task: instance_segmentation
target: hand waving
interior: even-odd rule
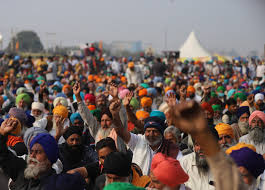
[[[1,125],[0,130],[0,134],[2,134],[4,136],[8,134],[12,131],[15,130],[18,124],[18,121],[11,118],[9,118],[5,120]]]
[[[109,109],[113,116],[114,116],[118,115],[121,107],[121,103],[119,99],[115,99],[117,100],[113,100],[110,104]]]
[[[133,96],[133,92],[129,92],[129,94],[128,92],[123,100],[123,104],[124,106],[128,106],[129,105],[131,100]]]
[[[117,100],[118,96],[118,85],[112,82],[110,84],[109,94],[115,99],[116,98]]]

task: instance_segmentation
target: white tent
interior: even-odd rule
[[[180,52],[180,58],[186,58],[205,57],[209,57],[212,55],[209,52],[202,47],[199,41],[196,37],[194,32],[192,31],[189,36],[185,42],[181,47],[179,50]]]

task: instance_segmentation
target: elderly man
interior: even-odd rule
[[[33,117],[34,115],[35,121],[38,121],[44,117],[44,111],[45,107],[44,109],[44,104],[39,102],[33,102],[31,106],[31,113]]]
[[[74,168],[80,167],[90,163],[97,162],[97,155],[95,151],[89,146],[85,146],[81,141],[82,137],[82,130],[80,127],[76,126],[72,126],[68,128],[67,128],[63,135],[63,136],[66,141],[66,142],[60,145],[59,148],[59,159],[62,161],[63,165],[63,171],[65,172]]]
[[[95,140],[96,143],[102,139],[108,137],[110,137],[114,139],[117,147],[119,151],[126,152],[127,149],[123,141],[120,137],[118,137],[114,129],[112,115],[108,109],[102,112],[101,121],[99,124],[97,120],[89,110],[82,100],[80,94],[81,89],[80,84],[78,81],[74,86],[73,91],[76,97],[78,104],[78,112],[80,113],[81,117],[85,123],[87,125],[91,135]],[[117,87],[113,85],[111,89],[115,91],[115,94],[112,94],[112,97],[117,98],[118,92]],[[122,122],[127,124],[126,111],[124,110],[125,114],[121,113],[124,122]]]
[[[230,148],[225,152],[230,155],[237,165],[239,171],[243,177],[243,180],[246,185],[248,189],[264,189],[264,182],[262,185],[261,180],[256,179],[264,172],[265,168],[265,163],[263,157],[263,156],[255,152],[255,148],[254,146],[242,143],[237,144],[237,145]]]
[[[158,190],[170,189],[171,190],[179,190],[186,189],[184,185],[184,183],[188,181],[189,177],[182,168],[178,160],[172,159],[174,158],[167,157],[161,153],[157,153],[154,157],[152,161],[151,170],[150,177],[151,175],[151,182],[149,186],[149,187],[154,188]]]
[[[144,135],[140,134],[136,135],[127,131],[126,129],[122,127],[122,124],[118,113],[121,106],[119,99],[110,105],[110,109],[112,113],[114,120],[115,126],[117,126],[115,129],[117,133],[124,141],[127,145],[133,152],[133,157],[132,162],[140,166],[142,170],[144,175],[148,175],[150,171],[151,163],[153,156],[158,152],[167,152],[167,154],[174,158],[176,158],[179,152],[178,148],[172,144],[167,141],[163,140],[163,135],[165,127],[165,122],[158,117],[150,117],[145,120],[144,129]]]
[[[250,114],[250,111],[248,106],[243,106],[239,107],[239,108],[237,112],[238,122],[238,126],[242,134],[242,135],[246,135],[247,134],[249,130],[249,126],[248,122]]]
[[[262,111],[264,111],[265,110],[264,95],[261,93],[257,93],[255,96],[255,102],[257,110]]]
[[[264,132],[265,126],[265,113],[264,113],[260,111],[255,111],[250,115],[249,120],[249,125],[250,129],[248,134],[243,136],[239,139],[239,142],[243,142],[249,144],[254,145],[256,148],[257,153],[264,155],[265,153],[265,130]]]
[[[215,126],[216,131],[217,130],[219,138],[219,143],[222,149],[223,148],[225,150],[236,144],[235,140],[234,139],[234,133],[232,127],[230,125],[222,123],[219,123],[219,124]]]
[[[13,130],[14,130],[17,124],[15,120],[7,119],[2,124],[0,128],[0,144],[1,148],[0,153],[0,165],[6,175],[12,179],[14,183],[11,189],[24,190],[47,189],[77,189],[84,190],[84,180],[79,173],[71,174],[56,174],[52,168],[52,164],[55,163],[58,158],[58,146],[56,141],[51,135],[47,134],[39,134],[35,137],[33,139],[30,144],[30,154],[26,162],[22,159],[17,157],[8,151],[6,144],[7,135]]]

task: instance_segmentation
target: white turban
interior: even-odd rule
[[[261,93],[259,93],[255,95],[255,102],[259,102],[257,101],[261,100],[263,101],[264,99],[264,95]]]
[[[39,110],[43,112],[44,112],[44,104],[39,102],[33,102],[32,105],[32,110]]]
[[[58,103],[61,103],[63,106],[68,107],[68,104],[67,99],[66,99],[62,97],[57,97],[53,102],[53,106],[56,107]]]

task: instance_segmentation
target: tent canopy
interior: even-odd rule
[[[207,57],[211,57],[211,54],[206,50],[202,47],[199,41],[196,37],[194,32],[192,31],[189,36],[185,42],[181,47],[179,50],[180,52],[180,57],[183,58]]]

